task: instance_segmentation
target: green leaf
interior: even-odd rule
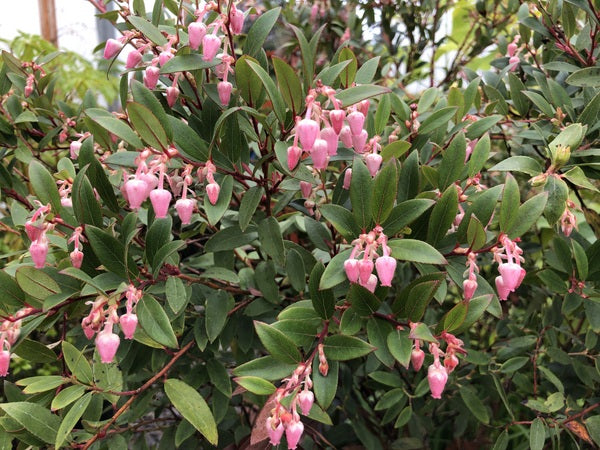
[[[356,283],[352,283],[348,292],[347,300],[358,315],[365,317],[370,316],[378,310],[381,305],[381,302],[375,295],[365,288]]]
[[[564,181],[554,174],[548,176],[544,189],[548,194],[548,200],[545,209],[544,214],[550,225],[555,224],[560,218],[565,209],[569,190],[567,185]]]
[[[516,109],[520,116],[524,117],[529,109],[530,103],[528,99],[520,92],[526,89],[525,85],[522,82],[515,74],[509,72],[508,78],[510,89],[511,98]]]
[[[467,232],[467,242],[472,250],[477,250],[484,246],[487,240],[486,232],[483,226],[476,216],[472,215],[469,219],[468,223]]]
[[[291,66],[282,59],[277,57],[272,57],[272,61],[276,76],[279,89],[284,99],[294,116],[301,111],[303,96],[300,80]]]
[[[293,342],[282,332],[263,322],[254,321],[254,325],[258,336],[266,349],[273,357],[282,362],[292,364],[300,362],[302,358],[300,353]]]
[[[69,381],[61,376],[37,376],[35,377],[25,378],[20,380],[16,382],[17,385],[22,386],[27,386],[23,390],[23,394],[32,394],[44,392],[54,389]]]
[[[217,390],[230,399],[232,394],[232,389],[230,380],[229,375],[226,369],[223,364],[215,359],[211,359],[206,362],[206,368],[211,382]]]
[[[172,223],[172,219],[169,214],[166,218],[160,219],[155,219],[150,226],[146,234],[145,242],[146,244],[145,253],[145,257],[152,267],[156,269],[154,259],[159,249],[169,242],[171,238]]]
[[[382,134],[389,120],[390,115],[391,111],[391,102],[390,95],[384,94],[381,98],[377,106],[375,118],[375,134]],[[400,142],[399,140],[395,142]]]
[[[53,350],[50,349],[42,343],[28,339],[25,339],[11,349],[15,354],[24,359],[36,363],[51,363],[56,362],[57,358]]]
[[[426,242],[410,239],[393,239],[387,242],[392,251],[391,256],[399,260],[409,261],[428,264],[447,264],[447,261],[442,254]]]
[[[487,131],[504,117],[500,115],[492,115],[487,117],[480,119],[476,121],[467,127],[466,132],[466,137],[471,140],[474,139],[479,138]]]
[[[555,110],[545,98],[541,95],[537,93],[529,91],[523,91],[522,93],[531,100],[534,104],[542,113],[551,118],[555,116]]]
[[[507,232],[515,223],[520,203],[520,196],[519,187],[514,177],[509,173],[507,173],[500,207],[500,230],[503,232]]]
[[[344,335],[334,335],[325,338],[324,343],[324,350],[327,358],[337,361],[345,361],[361,357],[375,350],[375,347],[358,338]]]
[[[94,144],[93,137],[90,137],[83,141],[78,160],[80,169],[82,167],[88,166],[86,175],[91,183],[96,189],[101,198],[108,207],[114,212],[119,212],[119,206],[113,187],[108,179],[108,178],[103,167],[94,155]]]
[[[116,274],[124,278],[128,278],[128,267],[132,275],[137,275],[137,268],[130,256],[125,257],[125,245],[110,234],[98,228],[87,225],[85,232],[90,244],[95,254],[107,270]]]
[[[253,186],[244,193],[240,206],[238,219],[239,221],[239,228],[244,232],[249,225],[262,197],[264,191],[261,186]]]
[[[531,450],[542,450],[546,439],[545,435],[546,433],[546,426],[543,420],[539,417],[533,420],[530,430],[529,442]]]
[[[565,82],[573,86],[584,87],[588,87],[595,88],[600,86],[600,69],[597,67],[586,67],[575,72],[571,74],[566,78]]]
[[[144,147],[143,143],[133,131],[125,122],[118,119],[106,110],[98,108],[87,108],[85,113],[91,120],[110,132],[114,134],[128,143],[135,149],[140,149]]]
[[[347,260],[352,250],[348,249],[336,255],[328,264],[325,271],[321,277],[321,281],[319,285],[319,290],[328,289],[336,286],[348,280],[347,279],[343,265],[345,260]]]
[[[342,107],[345,108],[366,99],[391,92],[390,89],[382,86],[374,85],[362,85],[349,88],[336,94],[336,99],[342,102]]]
[[[268,380],[279,380],[290,375],[297,366],[297,363],[289,364],[283,363],[271,356],[266,356],[264,357],[258,358],[243,364],[237,367],[233,370],[234,375],[241,376],[254,376],[264,378]]]
[[[57,431],[60,425],[60,420],[57,416],[53,414],[47,409],[35,403],[25,402],[0,403],[0,409],[4,410],[4,412],[37,438],[49,444],[54,444],[56,439]]]
[[[285,251],[279,223],[274,217],[270,216],[263,220],[258,228],[258,234],[261,245],[261,249],[268,255],[272,257],[277,264],[284,265]]]
[[[154,25],[145,19],[144,18],[132,15],[128,15],[127,19],[131,24],[136,29],[140,31],[148,38],[157,45],[164,46],[168,41],[163,35],[161,31]]]
[[[91,183],[86,174],[88,167],[84,167],[76,176],[72,186],[72,197],[73,209],[76,217],[79,222],[85,224],[91,224],[100,228],[103,224],[101,208],[96,197]]]
[[[395,162],[391,161],[385,165],[381,171],[377,175],[373,184],[373,192],[371,202],[371,211],[373,220],[376,224],[380,224],[386,220],[390,214],[393,208],[397,192],[397,170]]]
[[[393,333],[394,328],[392,326],[389,322],[375,318],[370,318],[367,322],[367,335],[370,343],[376,347],[374,352],[377,359],[383,363],[386,367],[393,367],[395,359],[387,348],[387,336]]]
[[[233,190],[233,177],[230,175],[226,175],[221,182],[221,188],[218,199],[215,205],[212,205],[209,200],[207,195],[204,196],[204,208],[206,212],[208,220],[211,225],[215,225],[223,216],[229,207]]]
[[[55,181],[52,176],[40,161],[33,159],[29,165],[28,173],[30,182],[37,197],[44,204],[51,204],[52,212],[59,215],[62,208],[57,186]]]
[[[141,104],[133,102],[129,102],[127,105],[127,111],[129,119],[133,127],[146,143],[153,148],[165,150],[168,148],[170,141],[161,123],[149,108]]]
[[[339,75],[341,83],[345,87],[351,86],[354,81],[357,70],[357,65],[358,65],[356,57],[350,48],[344,47],[340,52],[338,58],[338,62],[351,61]]]
[[[357,84],[366,84],[371,83],[377,72],[378,67],[381,56],[377,56],[370,59],[363,64],[361,66],[356,73],[355,80]]]
[[[220,290],[207,295],[206,302],[206,321],[205,321],[207,336],[210,342],[214,342],[222,331],[227,321],[229,311],[232,309],[235,303],[234,299],[226,291]]]
[[[299,252],[293,249],[289,249],[286,256],[286,272],[290,281],[290,283],[295,290],[299,292],[303,292],[306,284],[306,272],[303,259]]]
[[[567,179],[576,185],[596,192],[599,192],[595,185],[590,182],[588,178],[583,171],[580,166],[575,166],[563,174],[563,177]]]
[[[480,138],[474,148],[469,160],[468,167],[469,167],[468,174],[470,178],[479,173],[484,166],[488,159],[491,148],[491,143],[490,139],[489,134],[486,133],[482,138]]]
[[[51,295],[59,294],[61,290],[57,282],[49,275],[42,271],[31,266],[22,266],[15,272],[15,278],[18,285],[22,290],[25,293],[36,299],[43,300]]]
[[[173,134],[169,119],[169,118],[160,102],[156,97],[154,93],[137,80],[133,79],[131,81],[131,90],[134,101],[148,108],[160,123],[161,127],[165,133],[167,138],[167,143],[173,139]]]
[[[177,55],[165,63],[161,68],[160,73],[163,74],[209,69],[219,64],[218,58],[215,58],[211,61],[205,61],[201,54],[195,54]]]
[[[177,379],[167,379],[164,385],[166,395],[183,417],[195,427],[212,445],[216,446],[218,442],[218,430],[212,413],[206,402],[196,390],[182,381]]]
[[[392,236],[403,230],[408,225],[419,217],[428,209],[435,204],[435,201],[430,199],[412,199],[403,202],[393,208],[390,214],[382,225],[387,236]]]
[[[468,310],[468,304],[462,302],[457,304],[446,314],[444,316],[441,322],[442,324],[442,328],[446,331],[452,333],[457,329],[461,327],[463,323],[466,318]]]
[[[398,140],[385,145],[381,151],[381,155],[384,163],[391,159],[398,159],[406,153],[411,147],[411,143],[402,140]]]
[[[391,353],[394,357],[404,368],[408,368],[411,360],[411,356],[413,345],[413,341],[408,338],[408,333],[397,330],[389,334],[387,338],[387,345]]]
[[[542,167],[538,161],[530,157],[524,156],[512,156],[507,158],[490,168],[489,171],[516,171],[525,173],[531,176],[539,175],[543,171]]]
[[[459,179],[464,167],[464,163],[466,154],[466,141],[463,133],[459,133],[451,142],[445,151],[438,170],[438,186],[441,192],[442,191]]]
[[[338,387],[339,365],[338,361],[328,361],[329,370],[326,376],[323,376],[318,369],[319,365],[318,355],[315,355],[315,359],[313,361],[313,374],[312,372],[313,389],[316,399],[320,406],[324,409],[328,409],[336,395]]]
[[[424,323],[419,323],[415,328],[410,331],[409,336],[410,339],[417,339],[428,342],[432,342],[436,343],[438,342],[433,336],[428,326]]]
[[[93,378],[92,375],[92,369],[90,364],[81,351],[66,341],[62,341],[62,351],[65,362],[70,371],[78,380],[84,383],[91,383]]]
[[[425,281],[412,285],[410,290],[406,296],[406,299],[403,303],[402,316],[408,317],[411,322],[419,322],[425,313],[428,305],[441,283],[441,280],[425,280]],[[401,294],[401,298],[406,295]]]
[[[588,417],[585,421],[585,425],[590,436],[596,444],[596,445],[600,445],[600,415],[597,415]]]
[[[172,311],[177,314],[184,309],[187,304],[189,300],[188,292],[183,282],[180,278],[174,277],[168,277],[166,283],[165,290],[167,301]]]
[[[478,395],[473,390],[470,386],[462,386],[459,390],[461,398],[469,410],[477,420],[484,424],[489,424],[490,419],[487,408],[485,406]]]
[[[163,309],[156,299],[149,295],[145,295],[138,303],[136,309],[140,325],[147,334],[151,338],[158,343],[171,348],[178,348],[177,339],[169,321],[168,317]]]
[[[234,379],[235,382],[244,388],[248,391],[253,393],[257,395],[270,395],[276,391],[276,387],[268,381],[262,378],[251,376],[247,376],[243,377],[238,377]]]
[[[91,400],[93,393],[89,392],[78,400],[69,410],[64,417],[56,434],[55,447],[60,449],[64,442],[87,408]]]
[[[82,397],[86,391],[86,387],[82,385],[74,385],[66,388],[58,393],[53,399],[51,405],[51,410],[54,411],[62,409]]]
[[[457,111],[457,107],[453,106],[449,106],[440,109],[434,112],[425,119],[420,126],[418,131],[420,135],[423,134],[427,134],[438,129],[446,129],[449,121],[455,113]]]
[[[491,301],[493,297],[493,293],[473,298],[469,301],[467,310],[466,315],[461,323],[455,328],[453,328],[453,333],[458,335],[468,330],[474,323],[478,321],[486,310]]]
[[[249,232],[243,233],[238,226],[235,225],[230,227],[222,229],[216,233],[205,243],[205,252],[218,252],[230,250],[233,250],[248,244],[257,239],[258,235],[256,232]]]
[[[256,58],[264,42],[278,19],[281,11],[281,7],[278,7],[261,14],[251,27],[246,38],[245,44],[243,49],[243,53]]]
[[[355,239],[361,232],[360,228],[351,212],[342,206],[331,204],[324,204],[319,207],[319,209],[324,218],[333,225],[336,230],[349,242]]]
[[[268,73],[258,64],[250,60],[247,61],[249,66],[260,79],[273,105],[273,111],[281,124],[285,123],[285,104],[282,96]],[[261,15],[262,19],[268,13]]]
[[[436,246],[442,238],[446,235],[454,220],[458,211],[458,192],[455,185],[451,184],[445,191],[440,199],[436,203],[432,211],[430,218],[427,236],[427,240],[431,245]]]
[[[352,204],[353,214],[359,227],[363,230],[370,229],[371,217],[371,207],[372,187],[373,183],[372,178],[365,164],[359,158],[355,158],[353,162],[353,167],[351,184],[350,189],[350,197]]]
[[[171,254],[177,251],[185,246],[185,242],[180,240],[169,242],[161,247],[160,248],[155,255],[153,259],[154,268],[153,269],[153,276],[157,277],[163,264]]]

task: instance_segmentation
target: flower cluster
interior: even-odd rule
[[[344,267],[347,277],[351,283],[357,283],[374,293],[379,278],[381,286],[390,286],[396,269],[396,260],[390,256],[391,250],[387,244],[387,237],[380,226],[378,226],[368,233],[359,235],[359,238],[352,242],[354,246],[349,257],[344,263]],[[377,250],[381,245],[383,256],[378,255]],[[372,273],[375,267],[378,275]]]
[[[523,251],[517,244],[517,240],[513,241],[506,234],[501,234],[499,241],[503,246],[493,249],[494,255],[494,259],[499,265],[498,270],[500,274],[495,280],[496,286],[500,300],[507,300],[509,294],[518,288],[526,275],[526,271],[521,267],[521,263],[525,259],[521,256]]]
[[[112,362],[120,344],[120,338],[114,331],[114,325],[119,323],[123,332],[125,339],[133,339],[138,322],[137,314],[133,313],[133,309],[144,293],[133,286],[129,285],[125,294],[126,300],[126,313],[120,316],[117,314],[118,302],[111,303],[107,297],[100,296],[93,302],[87,302],[92,306],[89,314],[82,321],[82,326],[84,333],[88,339],[92,339],[97,333],[95,341],[98,352],[103,363],[110,363]]]
[[[34,309],[30,307],[25,307],[16,312],[16,314],[5,319],[0,326],[0,376],[5,377],[8,373],[11,355],[10,352],[11,348],[15,343],[19,337],[21,325],[21,319],[32,311]]]
[[[304,426],[297,411],[298,405],[302,415],[308,415],[314,402],[314,393],[310,390],[312,386],[310,375],[312,368],[311,364],[306,364],[302,363],[295,370],[284,386],[279,388],[275,395],[275,405],[266,421],[266,426],[271,445],[279,445],[282,437],[285,432],[288,449],[291,450],[296,449],[304,430]],[[282,405],[281,401],[288,396],[292,396],[291,402],[289,408]]]

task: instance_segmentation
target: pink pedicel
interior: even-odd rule
[[[296,145],[291,145],[287,150],[287,162],[288,168],[290,171],[294,169],[297,165],[299,161],[302,154],[302,150]]]
[[[435,363],[429,366],[428,371],[428,381],[431,393],[432,398],[437,399],[441,399],[441,395],[445,387],[446,383],[448,379],[448,374],[446,368],[441,366],[438,360],[437,365]]]
[[[345,110],[337,109],[330,111],[329,116],[330,121],[333,129],[335,133],[339,135],[343,127],[346,116]]]
[[[150,194],[150,198],[155,214],[156,218],[162,219],[166,217],[168,213],[169,205],[172,198],[172,194],[168,191],[164,189],[154,189]]]
[[[347,116],[346,119],[349,125],[352,135],[356,136],[360,134],[363,129],[364,124],[365,120],[365,115],[358,111],[354,111]]]
[[[348,190],[350,189],[352,176],[352,169],[347,169],[344,175],[343,188],[343,189]]]
[[[78,158],[79,152],[81,148],[82,144],[82,143],[78,141],[74,141],[70,143],[70,158],[74,160]]]
[[[352,146],[357,153],[362,153],[364,152],[366,143],[368,139],[368,134],[366,130],[362,130],[359,135],[353,135],[351,136],[352,142]]]
[[[73,266],[74,267],[79,269],[81,267],[84,255],[83,252],[76,248],[70,254],[70,259]]]
[[[178,88],[173,86],[169,86],[166,91],[167,95],[167,100],[168,106],[172,108],[175,104],[179,96],[180,92]]]
[[[287,426],[286,431],[285,429],[287,443],[288,447],[288,450],[292,450],[296,449],[304,430],[304,424],[299,420],[292,420]]]
[[[297,123],[296,130],[301,144],[304,150],[308,151],[312,150],[315,141],[319,136],[319,126],[317,122],[311,119],[305,119],[307,118],[301,120]]]
[[[120,51],[122,49],[123,45],[120,41],[111,38],[107,40],[105,46],[104,53],[103,55],[105,59],[110,59],[117,55]]]
[[[304,198],[308,199],[310,196],[312,192],[312,184],[308,182],[304,181],[300,181],[300,186],[301,192]]]
[[[238,35],[242,33],[244,22],[244,16],[243,12],[237,9],[235,5],[232,5],[230,11],[229,16],[230,30],[234,35]]]
[[[313,165],[315,169],[319,170],[323,170],[327,168],[328,163],[329,159],[328,154],[328,143],[323,139],[319,139],[321,138],[315,140],[311,150],[311,156],[313,160]]]
[[[160,73],[160,69],[155,66],[150,66],[145,69],[143,78],[144,84],[147,88],[152,90],[156,88],[159,79]]]
[[[448,374],[453,372],[459,363],[459,361],[457,357],[453,354],[451,355],[447,355],[444,359],[444,366],[446,369]]]
[[[365,158],[366,165],[372,177],[375,177],[381,166],[382,162],[382,156],[378,154],[374,153],[369,153]]]
[[[344,125],[346,126],[343,126],[340,132],[339,137],[343,144],[346,148],[353,148],[353,139],[351,131],[349,125]]]
[[[377,286],[377,282],[378,280],[376,275],[372,274],[371,274],[368,279],[366,283],[362,283],[362,281],[360,284],[372,293],[374,293]]]
[[[177,199],[175,206],[179,217],[183,225],[187,225],[191,223],[191,218],[196,202],[194,199],[182,199]]]
[[[327,153],[329,156],[333,156],[337,155],[337,151],[339,139],[338,135],[331,126],[320,130],[320,135],[321,139],[327,141]]]
[[[45,266],[46,259],[48,251],[48,242],[43,234],[39,239],[31,243],[29,250],[32,259],[36,268],[41,269]]]
[[[209,183],[206,187],[206,192],[208,196],[209,200],[209,201],[213,206],[217,203],[220,191],[220,186],[215,182],[211,182],[213,183]]]
[[[164,66],[168,61],[174,57],[173,53],[171,51],[165,50],[166,51],[162,51],[159,55],[159,62],[160,66]]]
[[[425,357],[425,353],[422,349],[418,348],[416,348],[412,350],[411,355],[411,362],[412,366],[415,371],[419,371],[421,368],[423,364]]]
[[[217,54],[221,45],[221,39],[214,34],[206,34],[203,39],[203,61],[211,61]]]
[[[306,390],[302,390],[298,395],[298,403],[300,407],[301,411],[304,416],[308,415],[313,405],[314,401],[314,395],[312,391]]]
[[[394,257],[387,256],[381,256],[376,259],[375,263],[377,274],[382,286],[391,286],[391,282],[394,276],[395,271],[397,263]]]
[[[97,336],[95,341],[97,349],[101,359],[102,363],[112,363],[118,349],[120,343],[120,339],[118,335],[112,332],[112,323],[108,322],[105,327]]]
[[[354,259],[349,259],[344,262],[344,269],[348,279],[352,283],[357,283],[359,279],[360,273],[358,264],[358,260]]]
[[[359,275],[360,283],[364,286],[369,280],[369,278],[372,273],[374,266],[373,261],[366,259],[362,259],[358,261]]]
[[[142,54],[137,50],[133,50],[128,54],[126,62],[126,68],[128,69],[135,68],[142,60]]]
[[[231,83],[227,81],[220,81],[217,86],[219,97],[220,100],[223,106],[227,106],[229,104],[231,96],[232,88],[233,87]]]
[[[198,50],[202,42],[204,37],[206,36],[207,30],[206,26],[201,22],[192,22],[188,27],[189,45],[192,50]]]
[[[141,204],[145,201],[148,196],[148,186],[146,182],[140,179],[130,179],[125,184],[125,190],[126,190],[130,208],[136,210],[140,208]]]
[[[284,427],[280,419],[276,419],[272,417],[269,417],[266,424],[267,430],[271,445],[275,446],[279,445],[284,432]],[[275,426],[275,422],[278,424]]]
[[[119,317],[119,322],[125,338],[129,340],[133,338],[137,327],[138,321],[137,315],[133,313],[127,313]]]
[[[508,295],[510,294],[511,290],[504,284],[503,277],[501,276],[497,276],[495,280],[495,283],[498,294],[499,299],[504,301],[508,299]]]
[[[472,279],[468,279],[463,281],[464,297],[464,301],[469,301],[473,296],[478,286],[477,281]]]

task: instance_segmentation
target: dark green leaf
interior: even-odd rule
[[[530,430],[529,442],[531,450],[542,450],[546,439],[546,426],[543,420],[539,417],[533,420]]]
[[[273,384],[266,380],[262,378],[250,376],[246,376],[244,377],[238,377],[234,379],[235,382],[244,388],[248,391],[253,393],[257,395],[270,395],[275,392],[276,388]]]
[[[278,85],[284,100],[294,115],[301,111],[303,95],[300,80],[292,68],[282,58],[273,57],[272,61],[276,76]]]
[[[281,94],[280,93],[275,84],[267,72],[258,64],[252,61],[248,60],[247,63],[254,72],[260,79],[273,105],[273,111],[281,124],[285,123],[285,104]],[[261,15],[262,19],[268,13]]]
[[[137,274],[137,268],[129,256],[126,258],[124,245],[110,234],[98,228],[91,226],[86,226],[86,235],[95,254],[106,269],[124,278],[128,278],[128,267],[133,276]]]
[[[551,225],[557,222],[560,218],[565,209],[569,190],[566,183],[556,175],[553,174],[548,177],[544,189],[548,194],[548,198],[544,212],[545,217]]]
[[[388,236],[392,236],[403,230],[408,225],[419,217],[428,209],[435,204],[435,201],[430,199],[411,199],[403,202],[393,208],[389,216],[382,224],[384,231]]]
[[[477,394],[473,390],[471,387],[466,386],[462,386],[459,390],[462,399],[464,403],[471,412],[476,419],[485,424],[488,424],[490,419],[487,409]]]
[[[463,170],[466,153],[466,141],[463,133],[459,133],[451,142],[450,144],[443,154],[443,158],[438,170],[438,186],[441,192],[442,191],[459,179],[460,175]]]
[[[397,259],[401,260],[431,264],[447,264],[447,262],[443,255],[430,245],[422,241],[410,239],[393,239],[388,242],[388,244],[392,250],[391,256]]]
[[[145,295],[138,303],[136,309],[140,325],[147,334],[151,338],[158,343],[171,348],[178,348],[177,339],[169,321],[168,317],[163,309],[156,299],[149,295]]]
[[[321,281],[319,285],[319,290],[328,289],[334,287],[347,280],[343,264],[345,260],[347,260],[352,250],[348,249],[336,255],[328,264],[321,278]]]
[[[300,353],[293,342],[282,332],[263,322],[255,321],[254,325],[259,338],[269,353],[276,359],[285,363],[291,364],[300,362],[302,358]]]
[[[143,143],[133,131],[125,122],[118,119],[104,109],[96,108],[87,108],[85,113],[91,120],[110,132],[114,134],[128,143],[135,149],[140,149],[144,147]]]
[[[67,437],[71,432],[73,428],[78,422],[88,406],[91,400],[93,393],[89,392],[78,400],[69,410],[64,417],[56,434],[55,447],[57,448],[61,448]]]
[[[355,337],[342,335],[335,335],[324,338],[324,348],[326,356],[331,359],[337,361],[342,361],[349,360],[361,357],[375,350],[375,348],[361,339]]]
[[[371,217],[371,207],[372,187],[373,183],[372,178],[365,164],[359,158],[355,158],[353,164],[352,179],[350,189],[350,196],[353,210],[353,214],[359,227],[363,230],[370,229]]]
[[[247,36],[243,50],[243,54],[249,55],[253,57],[256,57],[269,33],[275,24],[281,12],[281,8],[279,7],[270,10],[260,15],[258,19],[254,23],[250,29]]]
[[[53,177],[40,161],[33,159],[29,165],[28,173],[30,182],[39,200],[44,204],[51,204],[52,212],[59,215],[62,208],[61,204],[60,197],[56,183]]]
[[[216,66],[219,62],[217,58],[215,58],[211,61],[205,61],[201,54],[187,54],[185,55],[177,55],[165,63],[160,70],[161,74],[168,74],[172,73],[207,69]]]
[[[538,161],[530,157],[524,156],[511,156],[495,165],[488,170],[493,171],[517,171],[525,173],[531,176],[539,175],[542,171],[542,168]]]
[[[131,24],[136,29],[140,31],[148,38],[157,45],[162,46],[167,45],[167,40],[158,28],[147,20],[137,16],[130,15],[126,18]]]
[[[434,112],[425,119],[419,128],[419,134],[427,134],[438,129],[446,129],[449,121],[455,113],[458,107],[452,106],[442,108]]]
[[[341,102],[343,107],[345,108],[366,99],[380,95],[385,94],[390,92],[389,88],[375,85],[362,85],[349,88],[336,94],[336,98]]]
[[[261,244],[261,248],[267,255],[271,256],[276,263],[282,265],[284,264],[285,250],[278,220],[273,217],[269,216],[262,221],[258,229],[258,234]]]
[[[0,407],[4,412],[37,438],[49,444],[54,444],[56,439],[57,431],[60,425],[60,420],[57,416],[53,414],[47,409],[35,403],[25,402],[0,403]]]
[[[226,291],[220,290],[208,294],[206,300],[206,321],[205,321],[207,336],[210,342],[214,342],[216,340],[223,329],[227,321],[229,311],[234,307],[235,301]]]
[[[204,198],[204,208],[206,212],[208,220],[211,225],[215,225],[223,216],[229,207],[233,190],[233,177],[230,175],[226,175],[221,182],[221,188],[218,199],[215,205],[212,205],[209,200],[206,194]]]
[[[146,143],[153,148],[165,150],[168,148],[170,141],[161,123],[149,108],[141,104],[133,102],[129,102],[127,105],[127,111],[129,119],[133,127]]]
[[[309,278],[309,292],[312,302],[313,307],[318,314],[324,319],[329,319],[333,315],[335,306],[335,300],[332,291],[329,289],[320,290],[320,284],[325,272],[325,267],[321,262],[317,262],[313,268]]]
[[[373,195],[371,201],[371,207],[372,217],[376,224],[380,224],[386,220],[390,214],[393,208],[397,192],[397,170],[395,162],[391,161],[383,167],[376,177],[373,184]]]
[[[264,191],[261,186],[253,186],[244,193],[239,210],[239,228],[244,232],[250,223],[258,205],[259,205],[261,199]]]
[[[503,232],[507,232],[515,223],[517,217],[520,199],[519,187],[514,177],[509,172],[506,176],[500,208],[500,230]]]
[[[165,289],[167,301],[172,311],[177,315],[187,304],[189,299],[188,292],[183,282],[180,278],[174,277],[169,277],[166,282]]]
[[[454,220],[458,211],[458,192],[455,185],[450,185],[445,191],[441,198],[437,201],[432,211],[429,222],[427,237],[427,241],[434,246],[446,235]]]

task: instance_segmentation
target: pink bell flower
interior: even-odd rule
[[[105,327],[97,336],[95,341],[97,349],[101,359],[102,363],[112,363],[115,356],[119,346],[120,342],[119,336],[112,331],[112,324],[108,322]]]
[[[183,225],[187,225],[191,223],[191,218],[196,202],[194,199],[185,199],[181,198],[176,201],[175,207],[177,211],[179,217]]]
[[[432,398],[437,399],[441,399],[441,395],[444,389],[448,379],[448,374],[446,368],[439,365],[439,360],[438,365],[434,364],[430,365],[428,369],[428,381],[431,393]]]
[[[70,158],[73,159],[77,159],[82,145],[82,143],[78,141],[74,141],[70,143]]]
[[[346,148],[351,148],[353,147],[353,143],[352,134],[348,125],[344,125],[346,126],[343,126],[340,132],[339,137],[343,144]]]
[[[133,339],[138,323],[138,319],[136,314],[130,312],[120,316],[119,321],[122,330],[124,334],[125,339]]]
[[[48,251],[48,242],[43,234],[39,239],[31,243],[29,250],[32,259],[36,268],[41,269],[45,266],[46,259]]]
[[[395,258],[388,256],[381,256],[376,259],[375,263],[377,274],[382,286],[391,286],[391,282],[394,276],[395,271],[397,263]]]
[[[299,161],[302,153],[302,150],[296,145],[291,145],[287,150],[287,161],[288,169],[291,171],[295,168]]]
[[[206,191],[209,199],[209,201],[213,206],[217,203],[220,191],[220,186],[215,182],[211,182],[213,183],[209,183],[206,187]]]
[[[148,195],[148,187],[146,182],[140,179],[130,179],[125,184],[125,190],[126,190],[130,208],[135,210],[139,209],[141,205],[146,199]]]
[[[458,359],[455,355],[451,354],[453,355],[447,355],[444,359],[444,367],[446,368],[447,372],[448,373],[452,373],[459,363]]]
[[[81,267],[84,255],[83,252],[76,248],[70,253],[70,259],[73,266],[74,267],[79,269]]]
[[[231,96],[232,88],[233,87],[231,83],[227,81],[222,81],[218,83],[217,88],[219,96],[219,98],[223,106],[227,106],[229,104]]]
[[[308,415],[313,405],[314,401],[314,396],[313,392],[305,389],[301,391],[298,395],[298,401],[302,414],[306,416]]]
[[[178,88],[174,86],[169,86],[166,91],[167,95],[167,100],[168,106],[172,108],[175,104],[179,96],[180,92]]]
[[[240,35],[243,29],[244,20],[244,16],[243,12],[237,9],[235,5],[232,5],[229,15],[229,19],[230,29],[233,35]]]
[[[320,130],[320,137],[327,142],[327,154],[330,156],[334,156],[337,154],[337,150],[339,139],[338,135],[331,126]]]
[[[0,352],[0,376],[3,377],[7,376],[9,371],[10,359],[10,353],[8,350],[2,349]]]
[[[306,118],[299,121],[296,128],[297,133],[301,144],[305,151],[309,151],[311,150],[315,141],[319,136],[319,126],[317,122],[311,119]]]
[[[203,61],[212,61],[217,54],[221,45],[221,39],[217,35],[213,34],[208,34],[203,37]]]
[[[375,153],[369,153],[365,158],[366,165],[372,177],[375,177],[381,166],[382,162],[382,155]]]
[[[192,22],[188,27],[189,45],[192,50],[197,50],[202,42],[207,32],[207,29],[204,23],[200,22]]]
[[[302,181],[301,180],[300,185],[301,192],[304,198],[309,198],[312,192],[312,184],[306,181]]]
[[[120,41],[111,38],[107,40],[105,46],[103,55],[105,59],[110,59],[117,55],[120,51],[122,49],[123,45]]]
[[[525,271],[519,264],[515,263],[503,263],[499,265],[498,269],[503,279],[503,283],[511,292],[518,288],[521,282],[525,275]]]
[[[378,280],[376,275],[375,274],[371,274],[368,279],[366,283],[362,283],[362,281],[360,284],[372,293],[374,293],[377,286],[377,282]]]
[[[171,51],[165,50],[159,54],[159,62],[160,66],[164,66],[168,61],[174,57],[173,53]]]
[[[267,432],[270,440],[270,444],[274,446],[279,445],[284,432],[284,427],[281,421],[272,417],[269,417],[266,422]],[[273,424],[277,420],[277,425]]]
[[[363,286],[369,281],[369,278],[372,273],[374,266],[373,261],[366,259],[361,259],[358,263],[359,273],[359,277],[360,281]]]
[[[292,450],[296,449],[304,430],[304,424],[299,420],[294,420],[288,424],[286,430],[285,429],[287,443],[288,447],[288,450]]]
[[[342,129],[346,115],[345,111],[340,109],[336,109],[329,112],[329,118],[333,129],[335,133],[339,135]]]
[[[495,283],[498,294],[499,299],[502,300],[507,300],[508,296],[509,295],[511,291],[505,284],[502,276],[497,276],[495,280]]]
[[[347,116],[346,119],[348,122],[352,135],[356,136],[360,134],[363,130],[365,120],[365,116],[362,112],[354,111]]]
[[[155,214],[156,218],[163,219],[161,218],[166,218],[168,211],[170,202],[172,198],[172,194],[168,191],[164,189],[154,189],[150,194],[150,198]]]
[[[126,68],[128,69],[135,68],[142,60],[142,54],[136,49],[137,50],[132,50],[128,55],[126,61]]]
[[[368,134],[366,130],[362,130],[358,135],[352,135],[351,140],[352,138],[352,146],[357,153],[363,153],[365,148],[366,143],[368,139]]]
[[[464,297],[464,301],[469,301],[473,296],[478,286],[477,281],[474,279],[467,279],[463,281]]]
[[[160,69],[155,66],[150,66],[145,69],[143,78],[144,84],[147,88],[152,90],[155,89],[159,79],[160,73]]]
[[[352,169],[348,168],[350,169],[347,169],[344,175],[343,188],[344,189],[349,190],[350,188],[352,176]]]
[[[329,159],[328,152],[328,143],[323,139],[319,138],[315,140],[311,150],[311,156],[313,160],[313,165],[315,169],[319,170],[323,170],[327,168],[328,163]]]
[[[354,283],[358,282],[360,273],[358,264],[358,260],[354,259],[349,259],[344,262],[344,269],[347,277],[350,282]]]
[[[412,366],[415,371],[419,371],[421,368],[423,364],[425,357],[425,353],[422,349],[418,348],[416,348],[412,350],[411,355],[411,362]]]

